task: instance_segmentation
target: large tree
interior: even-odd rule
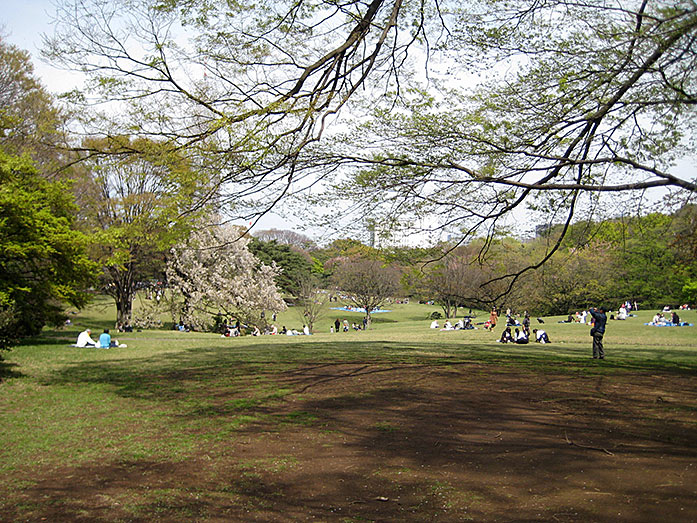
[[[303,322],[307,324],[311,332],[312,332],[317,321],[323,317],[327,312],[327,304],[329,303],[330,295],[326,290],[321,288],[318,277],[312,275],[307,275],[300,280],[297,295],[298,301],[296,307],[298,314]]]
[[[87,79],[83,92],[74,92],[70,100],[84,108],[85,123],[92,133],[134,135],[168,142],[173,149],[183,149],[230,190],[217,193],[219,205],[230,204],[235,216],[249,218],[249,212],[258,216],[270,210],[284,195],[313,180],[299,174],[300,152],[321,135],[326,125],[369,78],[373,68],[394,69],[390,51],[394,51],[395,26],[402,11],[401,0],[390,6],[381,0],[335,3],[322,0],[301,1],[291,0],[222,3],[148,0],[62,0],[58,4],[54,34],[46,40],[46,54],[55,64],[86,73]],[[93,118],[95,109],[99,110],[99,118]],[[417,12],[408,16],[419,19]]]
[[[236,318],[244,323],[257,325],[266,323],[265,311],[279,312],[287,308],[273,280],[280,270],[274,266],[261,263],[248,249],[249,238],[239,228],[227,226],[221,227],[207,226],[196,229],[187,240],[180,243],[171,250],[167,266],[167,282],[181,299],[180,320],[193,328],[202,329],[209,327],[215,315],[223,315],[227,318]]]
[[[103,266],[102,286],[104,291],[114,299],[117,312],[117,323],[126,324],[131,322],[132,306],[138,283],[158,272],[164,275],[164,262],[167,251],[179,240],[187,235],[189,226],[199,210],[195,205],[200,191],[205,189],[205,184],[199,184],[197,174],[189,161],[160,143],[145,139],[134,139],[127,137],[113,137],[105,140],[86,140],[80,153],[87,156],[82,163],[83,177],[79,182],[78,200],[84,227],[92,236],[92,255]],[[94,151],[109,152],[95,155]]]
[[[86,252],[87,238],[75,229],[75,206],[69,187],[64,183],[49,181],[39,174],[29,158],[8,155],[0,150],[0,350],[6,347],[20,337],[37,334],[45,324],[57,324],[65,319],[63,313],[66,303],[78,307],[86,303],[86,290],[92,282],[96,271]]]
[[[280,270],[277,274],[275,280],[280,290],[293,296],[299,296],[301,283],[311,277],[312,265],[309,255],[292,248],[287,244],[281,244],[275,240],[262,241],[254,237],[249,240],[248,248],[259,260],[269,266],[275,264]]]
[[[381,260],[366,258],[353,258],[343,260],[334,271],[333,277],[338,289],[347,295],[351,303],[365,312],[369,325],[371,321],[373,311],[380,308],[389,298],[393,298],[399,290],[399,273],[393,268],[385,265]]]
[[[476,243],[463,248],[459,248],[450,253],[444,254],[431,262],[421,266],[423,276],[416,287],[424,297],[434,300],[442,308],[446,318],[451,318],[457,316],[458,308],[465,306],[488,308],[492,306],[500,305],[500,299],[503,291],[501,282],[491,282],[494,278],[506,275],[506,269],[496,266],[504,263],[503,254],[499,248],[496,256],[490,256],[485,264],[477,261],[478,250]],[[512,268],[513,264],[509,263],[507,267]]]
[[[442,229],[459,234],[461,238],[484,233],[491,239],[515,212],[532,207],[549,222],[565,224],[607,208],[611,202],[602,194],[643,196],[648,188],[674,188],[677,197],[692,199],[697,191],[693,173],[677,170],[675,159],[690,152],[695,135],[697,5],[687,2],[675,4],[623,1],[611,2],[496,2],[469,3],[442,16],[448,31],[440,46],[449,57],[447,69],[435,74],[428,92],[416,91],[391,98],[392,111],[378,104],[373,119],[362,123],[325,153],[327,164],[364,164],[333,193],[334,200],[348,194],[358,217],[374,214],[376,223],[418,225],[428,234]],[[467,73],[479,70],[478,62],[485,68],[489,79],[468,92]],[[543,262],[561,244],[557,242],[540,258]]]
[[[0,34],[0,145],[7,154],[28,154],[33,160],[42,176],[49,177],[64,165],[58,144],[62,144],[63,136],[61,129],[64,122],[64,118],[50,95],[35,76],[29,54],[6,42]]]
[[[7,43],[0,35],[0,348],[5,348],[23,336],[38,333],[45,324],[62,322],[65,305],[80,306],[86,302],[85,289],[93,283],[94,269],[86,255],[86,237],[75,230],[76,208],[67,182],[51,182],[57,169],[64,165],[55,144],[60,142],[63,119],[52,98],[35,77],[29,54]]]

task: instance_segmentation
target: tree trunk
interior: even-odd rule
[[[125,325],[131,323],[132,315],[133,292],[129,289],[123,289],[119,296],[115,298],[117,311],[117,324]]]
[[[133,267],[129,262],[124,268],[112,267],[108,271],[111,276],[110,287],[107,292],[114,298],[117,312],[116,324],[121,325],[132,324],[132,307],[134,296]]]
[[[444,299],[441,306],[444,312],[445,318],[448,319],[451,317],[451,305],[449,300],[448,299]]]

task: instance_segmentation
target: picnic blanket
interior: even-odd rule
[[[691,323],[685,322],[681,322],[677,324],[672,323],[668,322],[668,323],[663,324],[645,323],[644,325],[650,326],[661,327],[669,327],[688,326],[693,326],[693,324]]]

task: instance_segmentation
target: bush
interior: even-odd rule
[[[430,319],[433,320],[437,320],[442,318],[442,314],[440,312],[436,311],[435,311],[430,315]]]

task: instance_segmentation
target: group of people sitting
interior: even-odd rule
[[[677,312],[674,311],[670,312],[666,311],[664,312],[657,312],[654,316],[650,325],[661,326],[677,326],[681,325],[681,321]],[[669,314],[670,319],[667,318]]]
[[[575,323],[586,324],[586,320],[591,318],[586,310],[581,311],[577,311],[575,314],[570,312],[566,320],[560,320],[559,323]]]
[[[470,317],[466,317],[461,319],[454,324],[451,323],[449,319],[445,321],[441,329],[439,325],[437,318],[433,320],[430,327],[432,329],[438,329],[439,327],[441,331],[460,330],[465,330],[474,329],[474,326],[472,325]]]
[[[514,332],[511,331],[511,327],[507,326],[504,330],[501,337],[498,341],[501,343],[507,343],[528,344],[530,340],[530,333],[528,329],[524,327],[523,329],[515,328]],[[543,329],[533,329],[532,333],[534,336],[536,342],[545,344],[551,342],[548,335]]]
[[[368,325],[368,320],[367,316],[362,319],[362,322],[352,322],[349,327],[349,323],[348,320],[344,319],[341,321],[337,318],[334,323],[334,324],[330,326],[330,333],[349,332],[351,329],[355,331],[366,330]]]
[[[93,340],[91,336],[91,329],[88,328],[80,333],[78,336],[75,346],[80,348],[84,348],[88,347],[106,349],[118,347],[125,348],[127,344],[120,344],[117,339],[112,339],[108,328],[103,330],[105,331],[99,336],[98,341]]]
[[[288,329],[284,325],[280,331],[275,324],[270,324],[264,327],[263,334],[257,325],[249,325],[241,323],[238,319],[232,324],[228,324],[224,326],[223,337],[235,337],[247,334],[254,336],[269,335],[286,335],[290,336],[295,335],[311,335],[309,327],[307,324],[303,325],[302,330]]]
[[[310,335],[312,334],[307,324],[304,324],[301,332],[295,329],[287,329],[286,326],[283,326],[280,332],[281,335],[295,336],[296,335]]]

